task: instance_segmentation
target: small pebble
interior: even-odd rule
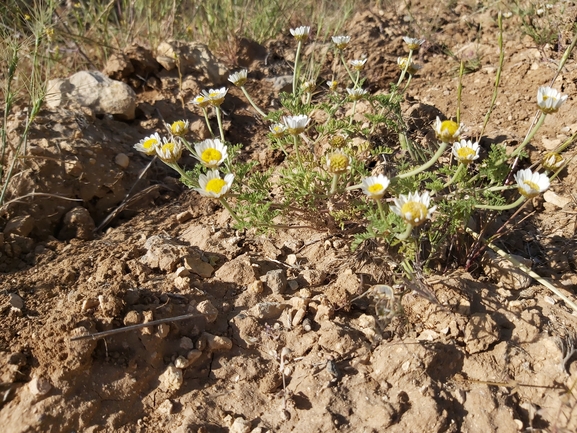
[[[179,344],[180,348],[187,350],[193,349],[194,347],[194,345],[192,341],[189,337],[182,337]]]
[[[218,316],[218,310],[214,307],[210,301],[206,300],[201,302],[196,306],[197,311],[205,316],[206,319],[208,323],[212,323],[215,322]]]
[[[124,169],[128,168],[130,161],[129,157],[125,154],[124,153],[120,153],[116,155],[115,159],[115,163],[119,166]]]
[[[169,415],[172,414],[174,408],[174,404],[168,399],[167,399],[155,410],[160,414],[165,415]]]
[[[49,392],[52,387],[51,383],[47,379],[39,377],[34,377],[28,384],[29,389],[32,394],[36,396],[41,396],[45,395]]]
[[[213,335],[208,333],[204,333],[207,343],[209,351],[232,350],[232,340],[226,337],[218,336]]]
[[[166,391],[174,391],[179,390],[183,382],[183,375],[182,370],[177,368],[172,364],[167,367],[167,369],[159,376],[160,388]]]
[[[24,308],[24,302],[22,298],[18,295],[14,293],[12,293],[8,296],[10,296],[10,304],[13,308],[21,310]]]

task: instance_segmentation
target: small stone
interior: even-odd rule
[[[136,310],[132,310],[128,312],[124,318],[123,322],[125,326],[135,325],[141,323],[142,318],[140,313]]]
[[[184,291],[190,288],[191,281],[189,277],[187,276],[185,277],[179,276],[174,279],[174,287],[181,291]]]
[[[292,321],[291,323],[293,327],[296,327],[297,326],[303,321],[306,314],[306,310],[303,308],[301,308],[297,310],[292,319]]]
[[[123,307],[123,302],[119,299],[114,296],[110,295],[99,295],[98,300],[99,306],[102,313],[105,317],[115,317],[119,315],[122,311]]]
[[[287,280],[285,271],[281,269],[273,270],[266,273],[261,279],[273,293],[278,294],[282,294],[285,292],[287,284]]]
[[[193,364],[195,362],[201,357],[202,353],[202,351],[195,349],[191,350],[187,353],[187,359],[189,363],[189,366]]]
[[[203,261],[197,256],[189,255],[184,258],[184,266],[192,272],[198,275],[203,278],[210,278],[214,271],[214,267],[207,263]]]
[[[174,362],[175,367],[180,369],[184,369],[188,367],[190,365],[190,361],[186,358],[182,356],[178,356]]]
[[[115,159],[115,163],[120,167],[124,169],[128,168],[130,161],[129,157],[125,154],[124,153],[120,153],[116,155]]]
[[[98,300],[93,298],[89,298],[84,300],[81,307],[81,311],[83,311],[83,312],[96,307],[99,304]]]
[[[183,223],[190,220],[193,216],[191,212],[188,210],[177,214],[176,217],[177,222],[182,224]]]
[[[543,197],[545,201],[554,205],[560,208],[564,208],[567,204],[571,203],[571,199],[557,195],[555,192],[551,191],[546,191],[543,195]]]
[[[297,280],[296,279],[292,279],[287,282],[287,284],[288,286],[291,291],[295,291],[298,289],[299,285]]]
[[[261,302],[249,309],[249,314],[258,319],[276,319],[280,316],[287,305],[275,302]]]
[[[93,219],[89,212],[85,207],[77,206],[66,213],[63,219],[62,227],[58,233],[58,238],[62,240],[69,240],[75,238],[86,240],[92,240],[94,237],[94,232],[96,227]]]
[[[499,340],[499,330],[498,326],[491,316],[479,313],[471,316],[471,317],[465,328],[464,335],[464,340],[466,344],[466,349],[469,354],[473,354],[487,350],[489,346]]]
[[[179,347],[186,350],[189,350],[194,348],[194,345],[192,341],[189,337],[182,337],[180,340],[180,342]]]
[[[288,254],[286,258],[285,263],[289,265],[289,266],[293,266],[296,264],[297,260],[297,256],[294,254]]]
[[[417,338],[417,340],[422,341],[433,341],[439,337],[439,335],[436,331],[425,329]]]
[[[299,284],[302,279],[304,285],[317,286],[322,285],[326,277],[326,273],[324,271],[316,270],[305,270],[299,274]]]
[[[18,295],[14,293],[10,293],[12,294],[9,294],[11,307],[16,308],[14,309],[22,310],[24,307],[24,302],[22,298]]]
[[[167,369],[159,376],[160,388],[165,391],[174,391],[179,390],[183,382],[183,375],[182,370],[177,368],[172,364],[167,367]]]
[[[206,300],[201,302],[196,306],[197,311],[205,316],[206,319],[208,323],[212,323],[215,322],[218,316],[218,310],[214,307],[210,301]]]
[[[183,266],[179,266],[175,272],[175,277],[187,277],[190,275],[190,271]]]
[[[40,377],[34,377],[28,384],[29,389],[32,394],[36,396],[41,396],[46,395],[50,391],[52,387],[51,383],[47,379]]]
[[[229,433],[250,433],[251,429],[251,425],[250,421],[248,421],[241,417],[239,417],[234,420],[229,430]]]
[[[162,323],[157,326],[157,328],[156,335],[161,339],[163,339],[167,337],[170,331],[170,325],[167,323]]]
[[[174,404],[168,399],[166,399],[161,405],[160,404],[156,410],[156,412],[157,412],[162,415],[168,415],[172,414],[174,408]]]
[[[213,335],[208,333],[204,333],[204,338],[205,336],[207,342],[208,348],[211,352],[225,350],[232,350],[232,340],[226,337],[218,336]]]
[[[30,234],[34,227],[35,222],[33,217],[27,215],[15,217],[8,221],[3,231],[4,236],[8,236],[11,234],[15,234],[21,236],[26,237]]]
[[[259,280],[256,280],[249,284],[248,289],[250,291],[254,293],[262,293],[264,288],[264,284],[263,281]]]

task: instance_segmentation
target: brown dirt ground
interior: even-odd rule
[[[386,255],[377,249],[370,258],[349,252],[349,238],[331,230],[291,230],[264,237],[234,231],[228,214],[214,203],[180,187],[157,162],[138,185],[139,199],[131,201],[102,234],[80,231],[74,236],[64,230],[63,215],[78,204],[40,197],[13,204],[2,223],[24,214],[34,218],[31,233],[6,235],[0,243],[0,342],[1,430],[5,432],[251,432],[381,432],[454,432],[577,431],[577,363],[570,350],[577,347],[577,318],[563,302],[534,281],[527,290],[512,290],[502,279],[489,279],[477,265],[470,273],[454,270],[430,277],[424,282],[439,302],[432,302],[413,291],[402,297],[402,313],[389,321],[376,320],[375,309],[387,302],[382,293],[350,302],[372,284],[388,282]],[[411,83],[405,108],[422,133],[438,111],[449,117],[456,111],[457,63],[443,48],[465,58],[480,58],[479,69],[463,77],[462,120],[472,137],[479,131],[491,97],[498,56],[496,10],[458,2],[452,11],[438,1],[427,6],[358,12],[345,31],[354,38],[349,53],[368,55],[367,84],[372,92],[385,88],[399,76],[395,58],[405,53],[401,37],[407,33],[428,38],[417,59],[424,67]],[[140,88],[137,120],[126,122],[96,117],[79,109],[43,112],[31,135],[27,169],[18,176],[12,193],[17,196],[33,190],[80,198],[98,225],[121,202],[148,161],[133,151],[132,145],[153,129],[162,130],[158,112],[168,121],[199,116],[179,106],[175,76],[166,73],[155,80],[157,86]],[[533,270],[552,281],[574,300],[577,280],[576,199],[577,162],[574,158],[550,189],[567,202],[563,208],[541,197],[523,211],[499,246],[531,260]],[[538,46],[519,30],[519,17],[506,19],[504,41],[506,56],[499,99],[482,145],[497,141],[515,145],[526,132],[535,113],[536,87],[550,83],[569,37],[561,32],[557,46]],[[248,90],[262,107],[276,103],[265,78],[289,73],[295,42],[285,36],[258,49],[267,55],[265,62],[251,46],[241,45],[242,62],[251,69]],[[577,65],[573,55],[554,85],[570,98],[558,113],[549,117],[528,150],[532,161],[577,131],[576,102]],[[267,127],[255,119],[236,88],[225,104],[228,140],[244,144],[244,152],[267,165],[279,164],[283,158],[264,147]],[[70,342],[70,336],[201,311],[210,313],[209,319],[195,318],[98,339]],[[254,282],[271,270],[282,270],[293,286],[279,294],[273,278],[263,287]],[[209,84],[197,75],[184,99],[189,99]],[[20,131],[24,115],[14,115],[7,126],[13,137]],[[113,162],[118,152],[130,156],[130,165],[124,171]],[[286,392],[283,387],[280,363],[284,347],[293,355],[284,365]],[[565,2],[564,21],[574,22],[577,8]],[[10,308],[16,294],[25,303],[22,309]],[[192,270],[177,275],[176,268],[185,261]],[[175,373],[174,363],[192,363]],[[565,155],[573,158],[577,151],[573,145]]]

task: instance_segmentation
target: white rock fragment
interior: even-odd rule
[[[251,431],[251,425],[250,421],[248,421],[241,417],[237,417],[232,424],[229,430],[229,433],[250,433]]]
[[[190,364],[189,360],[186,358],[182,356],[178,356],[174,362],[175,367],[180,369],[184,369],[188,367]]]
[[[168,415],[172,414],[174,408],[174,404],[168,399],[167,398],[164,402],[157,407],[156,412],[157,412],[162,415]]]
[[[167,368],[159,377],[160,384],[160,388],[165,391],[174,391],[179,390],[183,382],[183,374],[181,369],[177,368],[171,364]]]
[[[211,352],[217,351],[228,350],[232,350],[232,340],[226,337],[218,336],[213,335],[208,333],[204,333],[204,337],[206,340],[208,348]]]
[[[50,382],[46,379],[41,377],[35,377],[28,383],[28,387],[31,393],[36,396],[42,396],[47,394],[51,390],[52,386]]]
[[[197,311],[205,316],[206,319],[208,323],[212,323],[215,322],[218,316],[218,310],[214,307],[210,301],[206,300],[201,302],[196,306]]]
[[[129,157],[125,154],[124,153],[120,153],[116,155],[115,159],[115,163],[120,167],[124,169],[128,168],[130,161]]]

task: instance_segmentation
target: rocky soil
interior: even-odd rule
[[[230,215],[217,204],[181,187],[171,171],[134,151],[133,145],[154,130],[163,132],[164,121],[191,120],[191,141],[208,137],[202,114],[186,103],[205,88],[225,85],[228,73],[241,66],[249,68],[248,90],[261,107],[278,108],[278,94],[291,71],[295,43],[287,34],[262,46],[242,40],[237,65],[226,65],[199,44],[167,43],[153,52],[137,45],[113,57],[101,75],[92,73],[85,79],[103,87],[111,77],[122,93],[124,104],[108,99],[88,100],[87,81],[54,81],[54,95],[32,129],[24,170],[11,183],[12,198],[35,191],[79,200],[37,195],[16,201],[2,209],[0,250],[0,424],[4,432],[385,432],[568,432],[577,430],[577,316],[564,302],[541,285],[486,256],[467,272],[448,266],[418,282],[396,303],[380,285],[390,283],[391,265],[382,248],[351,253],[349,236],[331,228],[287,230],[265,236],[235,231]],[[491,98],[499,56],[495,8],[457,1],[451,10],[438,2],[424,2],[420,7],[359,11],[342,31],[353,38],[348,55],[367,55],[367,87],[371,92],[386,91],[399,74],[396,58],[406,53],[402,37],[408,34],[428,39],[416,59],[424,68],[412,79],[404,109],[417,134],[426,135],[437,113],[450,117],[457,111],[457,57],[470,60],[475,70],[464,76],[461,111],[470,137],[479,132]],[[527,260],[528,265],[574,301],[577,297],[577,150],[572,144],[565,155],[572,160],[546,194],[524,209],[498,246]],[[556,45],[538,45],[521,31],[519,16],[505,19],[504,43],[506,54],[498,102],[481,145],[502,141],[512,147],[522,139],[534,117],[537,87],[550,83],[571,36],[561,31],[576,18],[576,6],[567,2],[555,5],[559,37]],[[243,154],[267,166],[282,164],[282,155],[266,147],[268,126],[254,116],[239,89],[231,88],[223,106],[227,139],[243,145]],[[547,121],[528,148],[532,163],[577,132],[577,64],[573,54],[554,85],[570,99]],[[188,317],[92,340],[71,338],[184,315]],[[14,140],[21,133],[26,112],[24,108],[8,119],[7,130]],[[170,61],[173,51],[188,62],[181,64],[182,82]],[[307,45],[309,52],[329,47],[315,40]],[[386,308],[398,311],[389,321],[382,313]]]

